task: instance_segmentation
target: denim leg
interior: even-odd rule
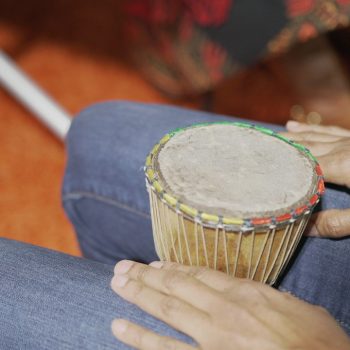
[[[190,338],[180,333],[117,296],[110,288],[110,282],[113,275],[113,266],[107,265],[89,260],[70,256],[56,252],[10,240],[0,238],[0,349],[7,350],[23,349],[30,350],[50,350],[54,349],[69,350],[85,349],[83,350],[131,349],[120,342],[111,334],[111,323],[114,318],[124,318],[139,324],[161,334],[177,338],[185,342],[193,342]]]
[[[146,155],[155,143],[168,131],[198,122],[225,120],[237,120],[233,118],[174,107],[123,102],[111,102],[92,106],[82,112],[74,121],[68,136],[67,143],[68,162],[64,182],[63,199],[66,210],[75,227],[84,255],[90,258],[104,262],[112,263],[123,258],[135,259],[146,262],[157,259],[154,249],[150,223],[148,199],[144,184],[144,175],[142,169]],[[350,288],[350,239],[335,240],[307,238],[278,287],[310,302],[324,306],[349,330],[350,298],[347,292]],[[342,208],[350,208],[350,195],[348,190],[334,186],[328,186],[319,209]],[[262,124],[278,131],[284,128],[267,124]]]

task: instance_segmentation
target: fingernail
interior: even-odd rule
[[[120,334],[125,332],[127,328],[127,325],[125,321],[118,319],[117,319],[113,321],[113,325],[112,325],[115,332]]]
[[[298,122],[293,120],[289,120],[286,124],[287,129],[297,129],[299,128],[301,124]]]
[[[165,262],[159,261],[153,261],[155,262],[151,262],[149,265],[149,266],[159,269],[163,267],[164,263]]]
[[[130,279],[125,275],[119,275],[115,277],[114,285],[118,287],[124,287],[128,281]]]
[[[114,271],[115,274],[124,274],[128,272],[134,263],[133,261],[127,260],[123,260],[116,264]]]

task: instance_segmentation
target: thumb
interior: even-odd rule
[[[313,215],[310,223],[305,233],[308,236],[330,238],[339,238],[344,237],[350,234],[350,209],[341,210],[339,209],[331,209],[333,210],[322,211]]]

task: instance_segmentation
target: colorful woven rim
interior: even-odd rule
[[[153,148],[147,157],[144,170],[146,177],[148,183],[160,199],[174,210],[192,219],[205,225],[212,226],[222,225],[227,226],[234,227],[238,226],[246,230],[252,229],[258,226],[270,228],[293,222],[301,216],[309,213],[318,202],[325,190],[323,175],[321,168],[316,159],[307,148],[267,128],[247,123],[222,121],[224,122],[204,123],[196,124],[188,127],[175,129],[164,136]],[[310,197],[300,206],[280,216],[273,216],[244,219],[237,217],[225,217],[209,213],[202,212],[180,201],[162,187],[153,164],[154,157],[157,156],[163,146],[175,135],[188,129],[219,124],[233,125],[237,127],[253,129],[286,142],[301,152],[310,160],[317,178],[316,183]]]

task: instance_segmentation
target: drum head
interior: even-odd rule
[[[303,146],[297,145],[267,129],[239,123],[214,123],[185,128],[168,135],[165,142],[161,142],[152,153],[150,162],[162,194],[166,193],[177,201],[177,206],[181,203],[193,209],[198,213],[202,212],[221,217],[241,218],[245,220],[251,218],[280,217],[287,213],[292,215],[297,208],[310,206],[310,198],[317,193],[317,186],[321,177],[316,170],[317,164],[315,160]]]

